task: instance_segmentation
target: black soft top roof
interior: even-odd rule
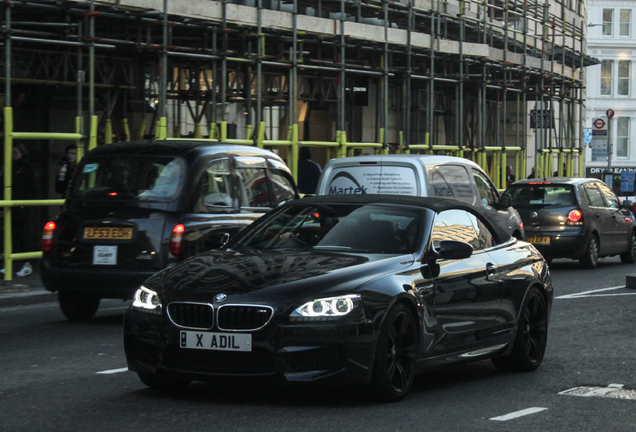
[[[333,195],[327,195],[306,197],[296,201],[296,203],[316,204],[357,204],[382,204],[405,205],[429,209],[438,213],[447,210],[456,209],[469,211],[480,216],[489,226],[500,244],[511,237],[505,230],[495,223],[489,217],[474,206],[458,200],[442,198],[380,194],[367,194],[337,195]]]

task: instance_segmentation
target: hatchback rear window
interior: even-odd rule
[[[100,156],[85,160],[78,170],[73,187],[73,198],[82,198],[86,199],[108,197],[130,198],[145,201],[171,201],[177,197],[184,183],[185,171],[185,162],[179,158],[148,155],[126,156],[114,155],[112,156]]]
[[[513,207],[521,208],[535,206],[571,206],[576,205],[576,199],[573,187],[571,185],[539,184],[535,185],[531,184],[529,185],[513,186],[506,191],[511,195]]]

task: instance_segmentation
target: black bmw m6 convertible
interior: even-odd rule
[[[272,210],[229,240],[222,248],[200,254],[151,276],[138,290],[125,318],[124,339],[128,366],[148,387],[162,389],[180,388],[195,380],[272,379],[283,382],[369,385],[378,398],[391,402],[406,396],[418,371],[455,361],[491,359],[498,368],[527,372],[539,368],[545,353],[553,294],[552,280],[546,262],[531,244],[514,239],[469,205],[453,200],[383,195],[309,197],[291,202]]]

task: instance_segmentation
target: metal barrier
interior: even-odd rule
[[[4,282],[10,282],[13,277],[13,260],[37,259],[42,257],[42,251],[13,253],[12,208],[19,206],[42,206],[63,205],[66,200],[60,199],[28,200],[12,200],[12,152],[14,140],[41,140],[45,139],[56,140],[71,140],[77,142],[78,154],[78,162],[83,155],[83,149],[82,142],[84,135],[80,133],[58,133],[36,132],[13,132],[13,114],[12,107],[4,107],[4,193],[3,200],[0,200],[0,206],[4,211],[4,270]],[[96,116],[90,122],[95,124],[91,128],[89,144],[89,149],[96,146]],[[76,123],[79,131],[80,123],[79,119]]]

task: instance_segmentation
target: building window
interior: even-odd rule
[[[627,60],[619,60],[618,63],[618,82],[617,95],[629,96],[630,79],[631,61]]]
[[[612,35],[613,13],[613,9],[603,9],[603,36],[610,36]]]
[[[620,9],[620,19],[619,36],[630,36],[631,20],[631,9]]]
[[[601,95],[612,95],[612,76],[613,60],[602,60],[601,65]]]
[[[629,131],[630,117],[617,117],[616,120],[617,127],[616,144],[616,156],[619,158],[628,158]]]

